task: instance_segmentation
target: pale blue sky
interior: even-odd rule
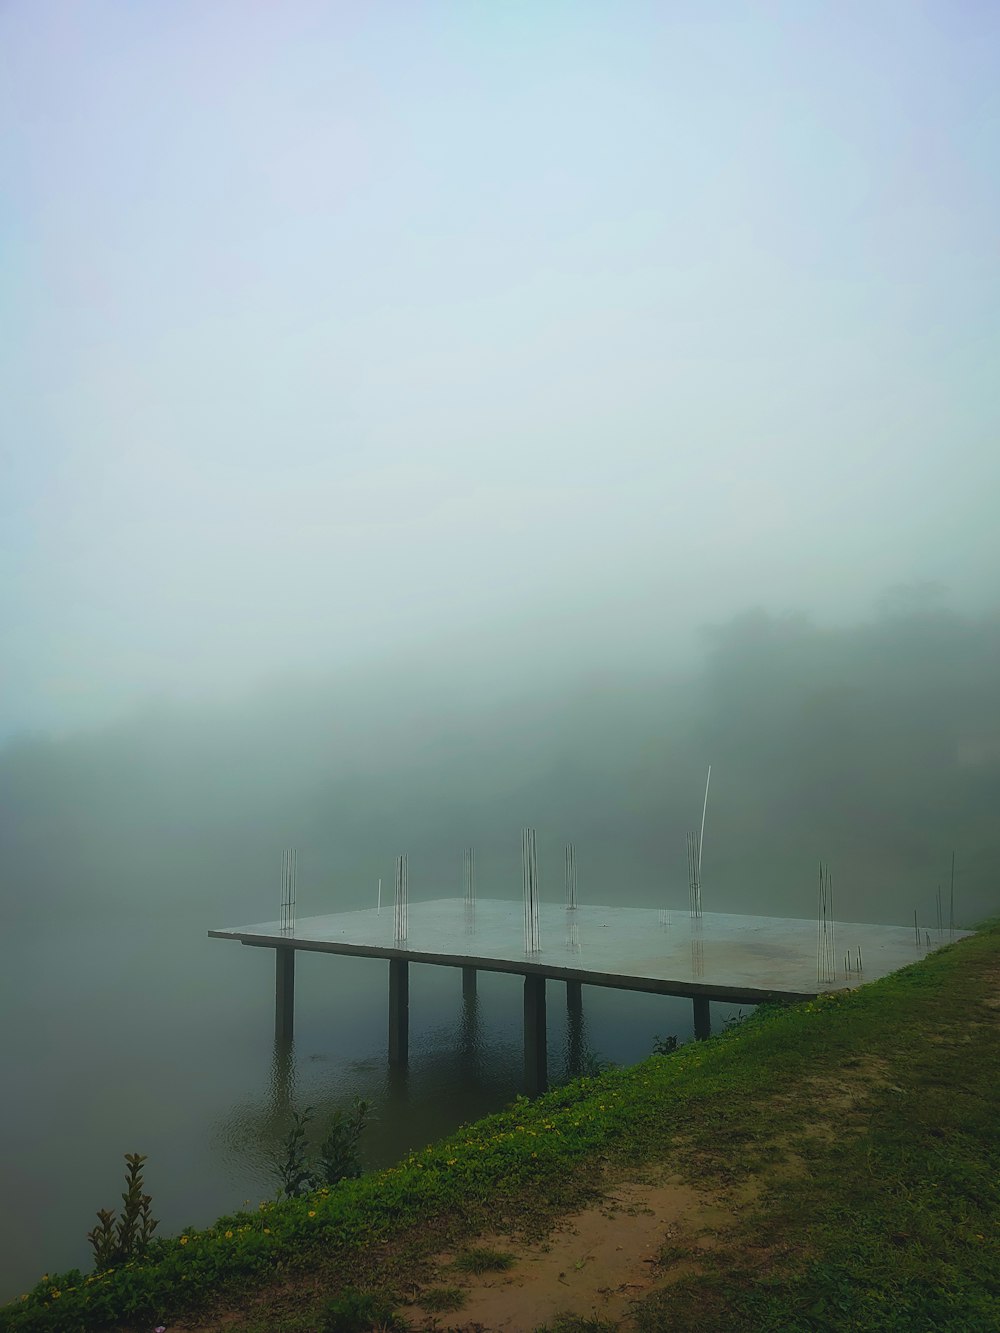
[[[3,400],[0,606],[4,627],[0,731],[99,723],[153,694],[212,697],[278,673],[433,653],[453,638],[532,642],[553,663],[570,640],[579,666],[608,654],[610,641],[653,653],[655,624],[680,629],[756,604],[838,617],[864,613],[885,585],[922,578],[946,583],[959,603],[995,603],[999,581],[1000,6],[974,3],[426,3],[318,4],[9,0],[0,5],[0,391]]]

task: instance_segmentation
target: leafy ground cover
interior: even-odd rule
[[[506,1234],[530,1248],[567,1214],[601,1198],[612,1180],[659,1163],[716,1198],[739,1197],[743,1203],[707,1248],[692,1237],[663,1238],[651,1288],[619,1325],[642,1330],[965,1330],[1000,1329],[1000,1148],[996,1099],[1000,1066],[1000,925],[995,924],[882,981],[787,1008],[768,1008],[715,1038],[559,1088],[534,1102],[522,1100],[377,1174],[220,1219],[212,1228],[152,1240],[145,1258],[99,1273],[50,1276],[0,1312],[0,1331],[222,1327],[237,1333],[323,1329],[331,1303],[347,1291],[372,1294],[396,1311],[400,1327],[424,1290],[459,1290],[469,1278],[460,1266],[441,1271],[442,1252],[474,1253],[480,1238]],[[462,1328],[460,1310],[435,1326]],[[561,1327],[601,1326],[576,1320],[570,1310]]]

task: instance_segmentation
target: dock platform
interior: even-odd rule
[[[392,905],[304,918],[284,928],[277,921],[208,931],[210,936],[276,950],[276,1037],[290,1040],[293,1028],[295,952],[302,951],[382,958],[389,962],[389,1062],[406,1064],[408,1052],[408,965],[414,963],[462,968],[465,999],[475,995],[475,976],[480,969],[524,976],[525,1079],[530,1092],[542,1091],[546,1084],[545,1017],[546,981],[565,981],[569,1006],[579,1005],[583,984],[692,998],[696,1037],[710,1035],[710,1001],[756,1004],[768,1000],[799,1000],[877,979],[922,957],[941,942],[911,927],[836,922],[836,978],[818,981],[816,920],[709,913],[693,917],[688,911],[629,907],[539,905],[538,948],[527,952],[523,904],[514,900],[480,899],[471,905],[453,897],[409,904],[403,939]]]

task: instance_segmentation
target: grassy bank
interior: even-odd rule
[[[434,1255],[498,1230],[541,1239],[556,1220],[599,1194],[615,1174],[660,1162],[718,1197],[740,1197],[742,1208],[704,1251],[665,1243],[657,1266],[658,1284],[632,1314],[638,1329],[868,1330],[1000,1329],[1000,1156],[997,1097],[1000,1069],[1000,926],[993,925],[880,982],[787,1009],[768,1009],[714,1039],[556,1090],[533,1103],[522,1101],[377,1174],[308,1197],[222,1218],[211,1228],[153,1242],[146,1260],[95,1276],[73,1272],[48,1278],[0,1313],[1,1330],[151,1329],[203,1311],[227,1311],[229,1330],[322,1329],[326,1302],[347,1286],[377,1291],[406,1317],[406,1299],[436,1276]],[[443,1317],[442,1327],[461,1327],[461,1312]]]

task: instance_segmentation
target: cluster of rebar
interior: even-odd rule
[[[297,868],[297,849],[287,849],[282,853],[281,874],[281,890],[279,914],[279,925],[281,933],[293,933],[295,926],[295,903]]]
[[[687,833],[687,848],[689,891],[689,905],[690,915],[695,918],[701,918],[702,911],[700,871],[701,851],[699,837],[696,832],[692,831]]]
[[[951,862],[951,873],[948,929],[950,941],[954,941],[955,929],[954,902],[955,868],[955,855],[953,851]],[[939,944],[943,943],[944,931],[944,917],[943,912],[942,889],[940,884],[937,889],[937,932]]]
[[[397,856],[394,907],[394,941],[397,945],[406,943],[408,931],[408,859],[406,855]]]
[[[536,851],[535,830],[526,827],[522,832],[523,890],[525,952],[529,954],[536,953],[540,950],[537,856]]]
[[[704,974],[704,943],[701,938],[691,939],[691,960],[692,976],[701,978]]]
[[[581,947],[579,923],[576,917],[567,917],[566,946],[568,951],[572,953],[576,953],[580,952]]]
[[[862,953],[859,946],[856,952],[856,959],[852,959],[850,952],[845,955],[845,976],[849,976],[853,973],[859,974],[863,972]]]
[[[820,862],[819,867],[818,931],[817,944],[817,984],[830,984],[836,981],[836,955],[835,948],[832,875],[829,867]]]
[[[565,847],[565,883],[566,905],[567,910],[575,910],[577,906],[577,873],[575,855],[575,846],[571,843]]]

